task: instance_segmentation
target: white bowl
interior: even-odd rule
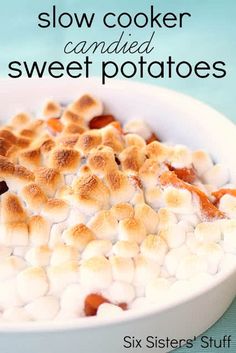
[[[121,121],[136,117],[144,118],[153,128],[163,140],[185,144],[192,148],[203,148],[210,152],[214,159],[223,163],[230,169],[232,181],[236,182],[236,160],[233,153],[236,149],[236,130],[233,124],[213,109],[189,97],[166,89],[142,84],[123,81],[110,81],[105,86],[100,84],[100,79],[81,79],[77,80],[61,79],[2,79],[0,83],[0,118],[2,122],[15,112],[24,111],[35,111],[47,98],[54,98],[62,102],[67,102],[86,92],[92,93],[105,102],[106,110],[112,112]],[[160,338],[166,338],[187,339],[199,335],[217,321],[229,306],[236,295],[236,267],[230,271],[217,276],[207,288],[200,290],[187,299],[183,299],[157,309],[140,313],[131,311],[116,319],[89,318],[66,322],[7,323],[0,323],[0,351],[6,353],[66,353],[69,349],[70,353],[86,352],[91,353],[115,353],[126,352],[128,348],[123,348],[125,335],[143,339],[142,352],[150,352],[150,348],[145,347],[146,336],[156,336]],[[152,348],[157,352],[166,352],[172,350]],[[129,348],[129,352],[138,350]]]

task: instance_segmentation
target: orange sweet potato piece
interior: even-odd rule
[[[230,195],[236,197],[236,189],[226,189],[228,188],[224,189],[225,188],[221,189],[220,189],[214,192],[212,192],[212,194],[215,198],[215,203],[218,204],[221,198],[222,197],[227,194],[228,195]]]
[[[154,133],[152,133],[150,137],[146,140],[146,144],[150,144],[152,142],[156,141],[160,141],[156,134]]]
[[[59,133],[62,132],[63,128],[64,127],[59,118],[51,118],[47,120],[47,125],[50,130],[55,133]]]
[[[207,220],[216,219],[220,219],[225,218],[225,215],[218,208],[214,206],[205,193],[200,190],[197,186],[189,184],[180,179],[175,173],[176,172],[167,171],[169,172],[164,172],[160,177],[160,181],[161,185],[166,186],[171,185],[177,188],[185,189],[198,196],[202,213],[203,217]]]
[[[91,119],[89,123],[89,128],[92,129],[99,129],[104,127],[111,123],[116,121],[116,120],[113,115],[99,115],[101,116],[97,116]]]
[[[196,176],[195,172],[193,168],[175,168],[170,165],[167,165],[170,171],[172,171],[176,174],[178,178],[186,182],[191,184],[192,183],[196,180]]]
[[[92,293],[93,294],[89,294],[85,299],[85,303],[84,310],[86,316],[95,316],[100,305],[104,303],[110,303],[110,301],[101,295],[100,294]]]

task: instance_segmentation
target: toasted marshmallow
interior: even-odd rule
[[[118,221],[122,220],[126,218],[132,218],[134,215],[134,210],[132,206],[128,203],[118,203],[114,205],[111,210],[113,214],[117,220]]]
[[[21,223],[25,222],[27,216],[25,211],[19,198],[15,195],[8,192],[1,196],[1,222],[4,223],[16,222]]]
[[[49,241],[48,244],[49,248],[52,249],[57,245],[63,243],[62,235],[64,231],[67,227],[67,220],[66,222],[58,223],[53,224],[51,228]]]
[[[0,280],[3,281],[15,276],[21,271],[25,268],[26,264],[24,260],[21,258],[16,256],[12,256],[12,255],[1,260],[0,265]]]
[[[61,120],[63,124],[67,125],[72,123],[77,125],[84,126],[85,126],[85,123],[83,117],[78,115],[74,113],[68,109],[65,109],[61,117]]]
[[[136,134],[140,136],[145,140],[146,140],[151,136],[152,132],[152,131],[148,125],[144,120],[140,119],[135,119],[128,121],[124,126],[124,132]]]
[[[98,147],[102,142],[101,132],[97,130],[88,130],[90,131],[86,131],[79,137],[78,141],[75,146],[76,150],[78,150],[82,155],[86,156],[89,152],[91,150],[94,148]]]
[[[73,149],[57,147],[51,151],[48,164],[49,166],[50,167],[55,169],[62,173],[74,173],[78,169],[80,162],[80,153],[77,151]]]
[[[61,296],[61,308],[62,312],[66,312],[68,316],[72,316],[79,317],[83,315],[84,305],[85,300],[86,296],[87,295],[85,290],[78,284],[72,284],[68,286],[67,286],[63,292]]]
[[[226,252],[232,253],[236,254],[236,235],[235,237],[236,231],[236,220],[227,220],[224,224],[222,228],[223,228],[223,247]]]
[[[146,144],[145,140],[140,135],[133,133],[127,133],[125,136],[125,143],[127,147],[132,146],[136,146],[141,149],[144,148],[145,148]]]
[[[122,129],[117,128],[114,124],[118,123],[116,122],[109,124],[103,128],[101,129],[102,139],[102,144],[111,148],[115,153],[119,153],[123,150],[124,146],[124,141],[122,131]]]
[[[182,168],[191,166],[192,162],[192,156],[191,152],[186,146],[180,145],[174,145],[176,146],[172,147],[172,150],[168,158],[168,162],[170,163],[172,167],[177,168]]]
[[[43,190],[42,190],[38,184],[34,183],[29,183],[31,184],[27,184],[22,190],[21,193],[22,197],[26,202],[29,208],[36,212],[41,210],[42,206],[46,203],[47,199],[47,197]]]
[[[29,114],[23,112],[21,113],[16,114],[18,115],[13,116],[11,120],[11,124],[16,128],[21,128],[23,127],[30,122],[31,118]]]
[[[12,163],[6,158],[2,156],[0,156],[0,178],[5,180],[11,176],[13,175],[15,168],[14,164]]]
[[[119,240],[123,240],[127,241],[136,242],[139,244],[143,241],[147,233],[144,225],[141,220],[134,218],[127,218],[119,222],[119,228],[118,226],[119,232]]]
[[[14,307],[17,307],[22,305],[22,301],[20,297],[19,296],[17,288],[17,282],[15,278],[11,279],[10,279],[3,281],[5,282],[0,282],[0,307],[1,307],[5,309],[10,309]]]
[[[4,311],[4,312],[2,317],[4,321],[11,322],[24,322],[31,321],[32,318],[31,317],[24,308],[14,307],[13,307]]]
[[[156,186],[153,188],[148,189],[145,191],[145,195],[146,201],[150,206],[156,210],[162,207],[164,207],[163,192],[161,188],[157,186]]]
[[[59,103],[55,101],[51,100],[50,100],[46,102],[43,108],[43,115],[48,118],[53,117],[58,117],[60,115],[61,111],[61,107]]]
[[[79,138],[79,134],[74,134],[72,135],[59,136],[61,137],[59,139],[58,137],[58,141],[61,146],[65,148],[73,149]]]
[[[133,281],[134,273],[134,264],[131,258],[125,258],[117,256],[113,256],[110,258],[110,262],[112,267],[113,280],[118,281],[130,283]]]
[[[117,169],[117,163],[116,165],[114,154],[112,149],[108,147],[101,147],[96,149],[95,149],[90,152],[88,157],[88,161],[87,162],[89,167],[93,173],[101,177],[103,177],[105,174]]]
[[[168,249],[168,247],[164,239],[159,236],[149,234],[143,241],[140,248],[141,252],[142,255],[152,261],[157,262],[161,265],[163,262]]]
[[[82,286],[91,290],[91,291],[95,291],[103,289],[109,287],[112,281],[112,271],[110,262],[105,257],[101,256],[96,256],[82,262],[80,272],[80,278]]]
[[[40,166],[42,162],[41,156],[41,152],[39,148],[35,149],[32,149],[24,151],[19,154],[19,163],[24,167],[30,169],[30,170],[35,168],[40,167]]]
[[[138,172],[145,160],[145,154],[143,150],[141,150],[136,146],[129,146],[122,151],[119,156],[119,159],[121,162],[122,169],[127,172],[134,173]]]
[[[0,245],[0,261],[4,258],[5,258],[11,255],[12,251],[13,250],[9,247],[3,246],[5,245]]]
[[[156,278],[147,283],[147,285],[145,289],[145,295],[148,300],[155,304],[160,304],[164,302],[168,299],[169,291],[169,290],[171,283],[168,279],[164,278]]]
[[[52,320],[57,314],[59,310],[59,301],[56,297],[52,296],[45,296],[36,299],[27,305],[26,304],[25,309],[30,316],[34,320],[40,321],[47,320]]]
[[[3,244],[7,246],[27,246],[28,242],[28,227],[26,223],[24,222],[14,222],[16,223],[12,223],[0,224],[0,239]]]
[[[152,159],[147,159],[141,167],[139,171],[139,175],[144,186],[149,189],[149,188],[153,188],[157,185],[158,181],[158,178],[162,171],[163,167],[160,167],[159,163],[156,160]]]
[[[28,225],[29,229],[29,238],[32,245],[37,246],[45,245],[47,244],[49,239],[50,225],[48,221],[44,218],[41,216],[37,215],[30,217]]]
[[[146,146],[146,153],[148,157],[149,158],[154,160],[160,163],[162,163],[167,160],[170,155],[171,151],[171,148],[162,143],[158,142],[159,141],[154,141]]]
[[[36,183],[40,185],[44,191],[49,197],[53,197],[57,189],[61,186],[63,182],[62,177],[59,172],[51,168],[50,168],[40,167],[42,168],[38,168],[35,172],[35,179]]]
[[[26,302],[31,301],[41,296],[45,295],[48,290],[48,283],[46,274],[42,268],[40,267],[28,267],[19,274],[18,273],[17,280],[17,287],[20,297]]]
[[[55,223],[63,222],[67,217],[69,212],[69,208],[68,204],[64,200],[58,199],[49,199],[43,206],[42,212],[42,216],[49,219],[51,221]]]
[[[215,164],[214,166],[209,169],[204,173],[203,172],[202,178],[204,182],[204,183],[213,185],[218,188],[225,184],[229,181],[229,170],[220,164]]]
[[[167,270],[170,276],[175,276],[178,266],[181,260],[187,256],[191,254],[190,251],[186,245],[182,245],[182,246],[170,250],[167,254],[165,258],[165,262],[164,262],[166,270]]]
[[[213,242],[211,243],[207,243],[199,244],[196,250],[197,255],[202,257],[207,261],[208,265],[208,271],[211,275],[217,273],[219,265],[224,255],[224,251],[220,245]]]
[[[85,248],[82,254],[82,258],[86,260],[87,259],[89,259],[93,257],[102,256],[108,256],[110,253],[112,248],[112,244],[110,240],[93,240],[89,242]]]
[[[151,233],[152,234],[157,232],[158,223],[159,219],[158,220],[158,215],[151,207],[144,203],[142,203],[135,206],[135,217],[136,219],[140,219],[143,223],[146,229],[147,233]]]
[[[133,300],[135,296],[135,292],[134,288],[131,284],[123,282],[117,281],[116,281],[112,283],[107,292],[107,295],[108,299],[114,303],[131,303]]]
[[[24,167],[19,165],[15,165],[14,172],[7,180],[7,183],[10,190],[14,192],[18,192],[27,184],[34,181],[35,179],[35,177],[33,173],[29,170]]]
[[[141,255],[140,255],[135,258],[135,269],[134,280],[134,284],[138,286],[143,286],[147,284],[148,282],[154,278],[158,277],[160,273],[160,265],[156,261],[154,262]]]
[[[50,261],[51,254],[51,250],[45,245],[41,246],[31,248],[26,252],[25,257],[26,260],[30,265],[35,266],[44,267],[48,265]]]
[[[172,187],[168,187],[164,189],[163,197],[166,207],[170,209],[172,211],[179,214],[189,214],[193,212],[192,196],[190,192],[187,190],[183,189],[179,189]]]
[[[90,215],[94,213],[103,209],[107,208],[109,203],[109,191],[103,183],[97,176],[93,175],[86,175],[82,176],[73,183],[73,187],[75,194],[76,205],[81,212]]]
[[[123,310],[118,306],[113,304],[107,303],[103,303],[98,307],[97,314],[95,314],[99,317],[106,318],[116,317],[122,314],[123,312]]]
[[[91,241],[95,239],[95,236],[93,232],[86,225],[82,224],[78,224],[74,226],[69,228],[65,229],[62,235],[62,239],[66,244],[74,247],[78,249],[79,252],[83,251],[87,244],[91,242]]]
[[[207,272],[208,268],[208,266],[207,261],[203,258],[193,254],[192,255],[188,255],[183,258],[182,259],[179,264],[177,268],[176,274],[176,278],[180,280],[184,280],[189,279],[193,277],[198,274],[202,273]]]
[[[195,169],[198,175],[200,176],[208,170],[213,167],[213,163],[210,157],[206,152],[201,150],[197,150],[192,153],[192,160],[193,166]]]
[[[67,245],[61,244],[57,244],[59,245],[56,245],[52,252],[51,261],[51,265],[54,266],[60,265],[67,262],[74,261],[78,260],[79,256],[78,251],[74,247]]]
[[[88,223],[88,227],[91,229],[98,239],[105,239],[112,240],[116,236],[118,229],[118,223],[115,217],[111,211],[99,211]]]
[[[219,242],[221,239],[221,231],[220,226],[218,222],[202,222],[204,223],[199,223],[196,227],[194,231],[195,236],[197,241],[205,243],[212,242]]]
[[[139,247],[137,243],[136,242],[124,241],[121,240],[116,242],[113,247],[113,253],[117,256],[125,258],[130,258],[135,257],[137,256],[139,251]]]
[[[159,232],[159,234],[166,242],[170,248],[176,248],[180,246],[184,243],[186,236],[186,227],[184,223],[185,222],[180,222],[176,224],[171,224],[167,227],[163,229]]]
[[[86,122],[90,121],[93,117],[101,115],[103,111],[103,105],[101,101],[87,94],[82,96],[77,100],[70,105],[69,106],[69,110],[74,113],[78,115],[83,117]]]
[[[235,197],[231,195],[227,195],[227,194],[222,197],[221,197],[219,205],[219,209],[223,212],[230,218],[236,218],[236,197]]]
[[[130,201],[133,196],[135,192],[135,188],[134,187],[125,173],[122,172],[117,170],[118,171],[109,172],[105,177],[105,181],[110,191],[110,200],[113,205],[119,203],[127,202]]]
[[[52,294],[59,294],[63,291],[65,287],[72,283],[77,283],[79,280],[79,270],[78,261],[74,261],[72,262],[68,262],[55,266],[50,266],[47,271],[50,285],[50,288],[49,293]]]

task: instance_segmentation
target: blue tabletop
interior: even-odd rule
[[[236,51],[235,47],[236,25],[235,16],[236,0],[170,0],[148,1],[139,0],[133,1],[119,0],[63,0],[51,2],[44,0],[23,0],[19,1],[9,0],[1,4],[0,19],[0,76],[7,76],[9,72],[8,63],[13,60],[24,61],[50,61],[59,60],[65,63],[74,60],[83,60],[83,55],[67,55],[63,54],[63,48],[68,41],[78,42],[82,40],[92,41],[96,40],[110,42],[117,40],[121,33],[121,28],[104,29],[101,19],[105,12],[111,11],[115,13],[126,12],[133,14],[140,12],[150,13],[150,4],[154,5],[157,12],[191,12],[191,17],[184,22],[183,28],[175,28],[169,29],[161,28],[156,31],[154,41],[155,49],[146,58],[151,61],[156,60],[166,60],[170,54],[176,61],[186,60],[193,64],[202,60],[207,61],[211,64],[218,60],[226,63],[227,76],[221,79],[211,77],[204,79],[193,77],[183,79],[178,77],[155,79],[146,76],[140,80],[144,82],[168,87],[188,94],[209,104],[225,114],[230,119],[236,122],[235,96],[236,74]],[[93,26],[88,29],[75,27],[66,29],[56,28],[41,29],[37,25],[39,12],[51,12],[53,3],[56,3],[58,12],[66,11],[95,13],[96,17]],[[236,341],[235,323],[236,311],[236,300],[226,314],[208,331],[208,335],[220,339],[225,333],[234,335],[234,340]],[[103,55],[97,53],[91,56],[94,63],[91,74],[100,76],[100,60],[113,60],[120,64],[126,60],[137,60],[139,55],[123,55],[119,54]],[[148,39],[154,30],[148,27],[143,29],[132,26],[125,30],[125,35],[135,40],[144,41]],[[191,352],[196,353],[200,352],[198,340]],[[236,343],[234,343],[227,352],[236,352]],[[187,351],[183,348],[178,350],[178,353]]]

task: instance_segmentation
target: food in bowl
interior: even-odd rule
[[[236,263],[236,186],[231,184],[228,170],[223,165],[214,163],[209,155],[204,150],[192,151],[185,146],[161,142],[152,129],[142,119],[128,120],[122,127],[118,117],[105,113],[101,101],[87,94],[67,105],[52,101],[47,102],[39,118],[33,118],[25,113],[18,114],[0,129],[1,226],[0,237],[0,308],[2,321],[16,321],[65,320],[91,316],[107,317],[125,315],[126,311],[158,307],[179,297],[185,297],[210,283],[220,273]]]

